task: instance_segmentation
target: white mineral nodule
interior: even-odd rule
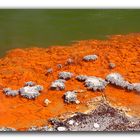
[[[60,126],[56,128],[58,129],[56,130],[61,131],[67,131],[67,128],[63,126]]]
[[[122,75],[118,73],[110,73],[112,74],[108,74],[106,77],[106,80],[110,83],[114,85],[118,86],[122,88],[124,88],[128,90],[133,90],[135,86],[133,85],[135,84],[132,84],[125,80],[124,79]]]
[[[96,129],[100,127],[98,123],[94,123],[93,125],[95,129],[96,127]]]
[[[57,79],[59,80],[54,80],[56,81],[52,82],[50,88],[53,90],[64,90],[65,88],[65,80],[61,79]]]
[[[19,94],[19,91],[17,90],[13,90],[10,88],[4,88],[3,91],[6,96],[15,96]]]
[[[76,104],[80,104],[80,101],[78,100],[75,101]]]
[[[134,90],[135,86],[134,87],[133,83],[129,83],[126,85],[126,89],[130,91]]]
[[[106,80],[110,83],[123,88],[127,88],[126,87],[128,83],[129,82],[125,81],[121,74],[117,73],[111,73],[106,76]]]
[[[85,81],[85,85],[87,88],[92,90],[95,91],[99,90],[100,91],[104,89],[105,89],[105,88],[107,84],[107,83],[104,79],[96,77],[88,77]]]
[[[48,105],[49,104],[52,102],[50,100],[46,99],[45,98],[44,102],[47,107]]]
[[[97,60],[98,56],[94,54],[95,55],[88,55],[83,57],[83,60],[86,61],[93,61]]]
[[[106,76],[106,80],[111,83],[115,83],[117,81],[123,81],[124,79],[121,74],[117,73],[111,73]]]
[[[59,79],[69,80],[70,79],[73,77],[73,73],[69,72],[67,72],[63,71],[65,72],[60,72],[58,76]]]
[[[35,85],[35,82],[29,81],[25,83],[24,87],[23,87],[18,90],[13,90],[10,88],[4,88],[3,91],[5,94],[5,95],[10,96],[15,96],[19,94],[23,97],[30,99],[33,99],[40,95],[40,93],[39,92],[43,90],[43,86],[39,85]]]
[[[68,124],[73,125],[75,122],[75,120],[70,120],[69,119]]]
[[[64,95],[64,101],[67,103],[76,103],[77,101],[77,93],[73,91],[67,91]]]
[[[39,85],[35,86],[31,86],[33,87],[28,86],[20,88],[20,90],[19,91],[21,96],[29,99],[33,99],[39,96],[40,95],[39,91],[41,91],[43,87]]]

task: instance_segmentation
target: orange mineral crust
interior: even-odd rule
[[[101,96],[103,92],[94,92],[87,89],[82,82],[77,81],[74,77],[79,75],[96,76],[105,79],[106,75],[113,72],[117,72],[123,75],[126,80],[133,83],[137,83],[140,82],[140,35],[138,32],[137,34],[121,35],[112,36],[107,40],[90,40],[80,41],[70,46],[57,46],[46,48],[39,48],[15,49],[8,52],[5,57],[0,59],[0,126],[13,127],[19,130],[23,130],[28,128],[32,126],[41,126],[46,124],[48,119],[59,115],[64,113],[71,112],[84,112],[88,110],[88,105],[87,107],[86,102],[93,98],[97,96]],[[129,91],[110,85],[105,88],[104,93],[107,100],[116,105],[121,106],[128,107],[133,115],[140,116],[140,94],[133,91]],[[31,100],[24,98],[19,95],[15,97],[7,96],[3,92],[3,88],[9,87],[13,89],[18,89],[22,87],[26,81],[33,81],[40,85],[44,86],[44,90],[42,91],[40,96],[35,99]],[[66,86],[65,90],[59,91],[49,89],[52,82],[58,79],[58,74],[63,71],[71,72],[75,74],[71,79],[66,81],[65,86]],[[63,96],[65,92],[71,90],[83,91],[77,94],[80,104],[68,104],[64,102]],[[96,61],[89,61],[87,62],[83,61],[83,56],[95,54],[99,57]],[[46,107],[43,100],[47,99],[52,102]],[[109,63],[113,63],[117,66],[111,69],[109,66]],[[67,60],[72,58],[73,62],[69,64]],[[51,68],[54,70],[50,74],[47,70]]]

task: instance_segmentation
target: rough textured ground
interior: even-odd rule
[[[65,121],[60,122],[57,124],[55,125],[54,123],[54,127],[57,131],[58,127],[65,127],[66,129],[66,131],[140,131],[140,119],[131,117],[128,117],[125,113],[125,112],[119,109],[115,108],[111,106],[107,103],[101,103],[96,109],[91,112],[87,114],[79,113],[75,114],[74,116],[70,118]]]
[[[99,96],[104,95],[109,102],[115,106],[122,106],[128,108],[125,110],[129,110],[129,114],[138,117],[140,116],[140,95],[132,91],[127,91],[123,89],[115,87],[111,85],[107,86],[104,92],[94,92],[86,89],[83,84],[75,79],[75,76],[82,74],[90,76],[96,76],[100,77],[104,79],[106,75],[112,72],[118,72],[122,74],[125,78],[127,80],[131,82],[140,82],[140,34],[130,34],[128,35],[117,35],[112,37],[107,40],[90,40],[80,41],[70,46],[56,46],[48,48],[41,48],[17,49],[9,51],[6,56],[0,59],[0,123],[0,127],[11,127],[15,128],[19,130],[25,130],[32,126],[42,126],[47,124],[49,118],[53,118],[54,117],[64,113],[85,112],[92,109],[93,106],[88,106],[87,102],[93,98]],[[17,89],[23,86],[26,81],[33,81],[40,85],[44,85],[44,89],[41,94],[37,99],[33,100],[29,100],[25,98],[21,98],[20,96],[12,97],[7,97],[3,94],[2,89],[6,87]],[[50,86],[53,81],[58,79],[58,73],[62,71],[68,71],[74,73],[74,77],[66,82],[66,89],[63,91],[54,91],[50,90]],[[68,104],[64,103],[63,94],[69,90],[82,90],[85,92],[78,93],[78,100],[82,103],[78,104]],[[96,61],[86,62],[82,60],[84,56],[94,54],[98,55],[98,59]],[[47,106],[44,105],[44,101],[47,98],[52,102]],[[116,67],[112,69],[109,68],[109,63],[115,63]],[[116,128],[117,126],[114,125],[109,128],[104,128],[107,130]],[[72,59],[73,63],[71,64],[67,63],[67,59]],[[50,68],[54,69],[52,73],[48,73],[47,70]],[[85,129],[73,127],[74,130],[80,129],[81,131]],[[58,67],[57,64],[62,64],[62,68]],[[118,125],[118,129],[126,129],[119,126]],[[120,121],[122,121],[120,117]],[[101,119],[98,120],[102,121]]]

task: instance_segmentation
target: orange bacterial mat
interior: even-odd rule
[[[8,52],[5,57],[0,59],[0,126],[13,127],[19,130],[23,130],[28,128],[32,126],[41,126],[46,124],[48,119],[67,112],[84,112],[89,109],[86,104],[87,101],[97,96],[101,96],[102,93],[100,92],[87,91],[83,83],[76,80],[75,76],[80,75],[96,76],[98,77],[105,78],[107,74],[113,72],[117,72],[123,75],[125,79],[131,82],[140,82],[140,34],[138,33],[136,34],[120,35],[116,35],[111,37],[107,40],[90,40],[80,41],[70,46],[55,46],[47,48],[36,48],[38,47],[23,49],[15,49]],[[121,106],[125,106],[131,109],[133,114],[140,116],[140,95],[132,91],[128,91],[110,85],[106,87],[104,92],[108,100],[114,104]],[[2,92],[3,88],[8,87],[14,89],[18,89],[24,85],[26,81],[33,81],[40,85],[44,86],[44,90],[40,93],[42,94],[34,100],[27,99],[20,96],[12,97],[8,97]],[[58,74],[62,71],[74,72],[74,77],[66,82],[66,90],[60,91],[50,90],[50,86],[53,81],[58,79]],[[69,90],[84,90],[84,92],[78,93],[78,99],[80,102],[80,104],[68,104],[64,103],[63,94]],[[98,55],[98,59],[96,61],[86,62],[82,61],[83,57],[90,54],[94,54]],[[44,101],[47,97],[51,102],[48,106],[45,106]],[[112,69],[109,68],[109,63],[115,63],[116,67]],[[67,61],[69,58],[73,60],[73,64],[67,64]],[[47,70],[50,68],[54,69],[52,73],[47,73]],[[58,63],[62,65],[62,68],[57,67]]]

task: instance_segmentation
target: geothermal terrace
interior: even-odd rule
[[[90,40],[80,41],[70,46],[54,46],[47,48],[41,48],[35,47],[24,49],[18,49],[10,50],[4,57],[0,59],[0,125],[1,129],[12,128],[19,130],[35,129],[33,126],[39,127],[47,125],[57,120],[56,117],[65,119],[73,116],[75,112],[85,113],[93,111],[95,108],[94,104],[95,99],[101,98],[114,107],[120,108],[129,115],[139,118],[140,116],[140,34],[119,35],[113,36],[106,40]],[[94,123],[95,128],[99,128],[98,123]],[[59,127],[58,130],[62,131],[66,129]],[[73,124],[72,120],[69,124]]]

